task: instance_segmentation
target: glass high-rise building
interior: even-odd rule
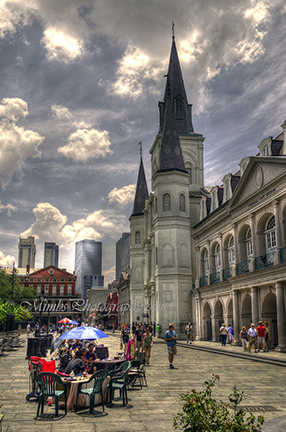
[[[116,280],[119,281],[121,271],[125,268],[130,264],[130,233],[122,233],[122,237],[116,243]]]
[[[52,242],[45,242],[44,251],[44,268],[45,268],[51,265],[58,267],[59,259],[59,246]]]
[[[77,277],[76,287],[76,291],[79,292],[82,298],[86,299],[86,294],[87,290],[92,288],[92,286],[103,286],[103,276],[101,275],[102,269],[102,242],[98,242],[94,240],[89,240],[85,239],[75,243],[75,273]]]
[[[19,238],[18,249],[18,267],[21,268],[25,268],[28,264],[31,268],[35,268],[35,258],[36,252],[35,237],[31,236],[27,238]]]

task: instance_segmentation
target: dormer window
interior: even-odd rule
[[[183,102],[181,97],[180,96],[175,99],[175,115],[176,119],[183,119]]]
[[[264,148],[263,152],[264,156],[269,156],[269,152],[270,154],[269,150],[269,146],[268,146],[264,147]]]

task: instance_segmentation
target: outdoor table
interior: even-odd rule
[[[112,359],[114,360],[108,360],[102,361],[104,360],[97,361],[97,360],[92,363],[92,366],[97,368],[97,370],[107,369],[109,370],[113,370],[115,369],[126,361],[125,359],[120,359],[116,360]]]
[[[67,411],[74,411],[75,406],[76,402],[77,393],[79,383],[83,383],[82,389],[88,387],[84,383],[88,381],[92,375],[88,375],[85,377],[76,377],[72,380],[62,379],[62,382],[68,384]],[[79,394],[78,403],[78,408],[83,408],[87,406],[87,408],[89,403],[89,399],[83,394]],[[105,399],[106,387],[110,380],[110,377],[107,377],[104,381],[102,386],[103,388],[103,395]],[[95,399],[95,405],[102,403],[101,396],[97,395],[99,396],[98,400]],[[93,385],[93,382],[89,383]]]

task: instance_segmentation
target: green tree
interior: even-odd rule
[[[13,304],[0,300],[0,324],[3,324],[2,325],[6,322],[7,318],[7,313],[13,313],[15,317],[15,320],[19,321],[28,320],[32,319],[33,315],[25,308],[24,308],[17,304]]]
[[[13,296],[12,300],[17,303],[19,303],[24,300],[33,300],[37,295],[36,290],[32,287],[24,287],[18,282],[16,274],[8,274],[2,269],[0,269],[0,300],[6,301],[11,300],[12,290],[12,280],[13,282]]]

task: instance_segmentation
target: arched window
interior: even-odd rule
[[[170,211],[171,209],[171,199],[170,194],[167,193],[163,195],[163,211]]]
[[[183,212],[185,212],[186,211],[185,206],[185,196],[184,194],[180,194],[179,199],[179,210]]]
[[[205,250],[203,257],[203,264],[204,272],[204,276],[209,276],[209,259],[208,250]]]
[[[229,238],[228,246],[227,251],[228,249],[228,253],[229,267],[233,267],[235,263],[235,255],[234,242],[234,238],[232,235],[230,239]]]
[[[141,244],[141,235],[140,231],[137,231],[135,234],[135,244]]]
[[[181,98],[179,97],[175,99],[175,115],[176,119],[183,119],[183,103]]]
[[[246,240],[245,238],[246,246],[247,258],[248,260],[252,258],[253,254],[252,237],[251,229],[249,228],[246,234]]]
[[[214,258],[215,260],[215,266],[216,272],[219,272],[221,269],[221,259],[220,246],[218,243],[215,248]]]
[[[269,253],[275,251],[277,247],[276,236],[276,225],[275,216],[272,216],[268,221],[266,225],[265,235],[266,237],[266,245],[267,253]]]

